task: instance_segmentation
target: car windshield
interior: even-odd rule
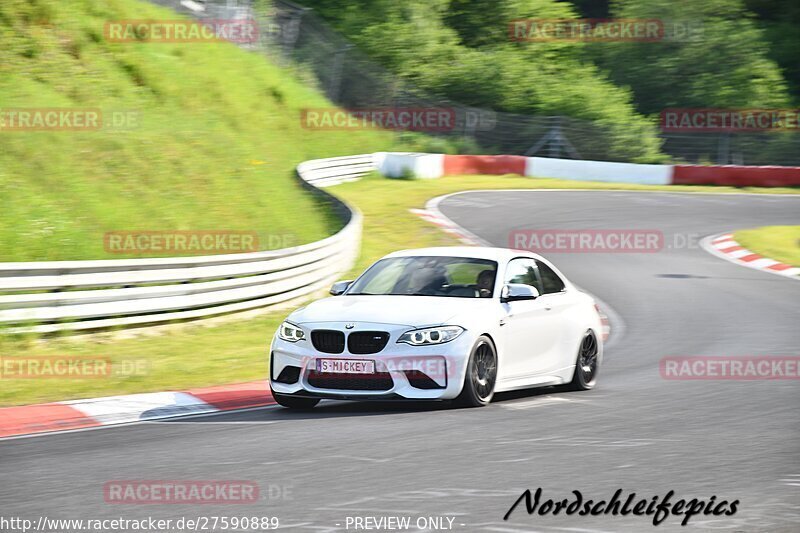
[[[497,265],[495,261],[473,258],[438,256],[408,256],[383,259],[377,262],[352,284],[345,295],[386,295],[431,296],[470,298],[489,298],[493,296]]]

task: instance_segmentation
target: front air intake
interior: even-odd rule
[[[415,388],[424,390],[439,389],[443,389],[447,387],[444,385],[440,385],[434,380],[426,374],[418,370],[406,370],[404,373],[410,385]]]
[[[275,380],[277,382],[287,384],[292,384],[296,383],[299,379],[301,369],[299,367],[290,365],[283,368],[279,375]]]
[[[315,370],[311,370],[308,374],[308,384],[315,388],[326,389],[364,391],[387,391],[393,387],[393,381],[389,373],[385,372],[370,374],[343,374],[319,372]]]

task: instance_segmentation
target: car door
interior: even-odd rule
[[[536,260],[537,269],[540,285],[540,300],[547,312],[547,320],[550,325],[551,343],[547,353],[542,356],[541,363],[542,373],[549,374],[574,364],[575,355],[572,350],[569,338],[571,326],[570,314],[575,296],[566,290],[566,285],[562,278],[544,261]]]
[[[498,367],[503,379],[517,379],[544,373],[553,366],[551,359],[557,340],[557,325],[551,312],[553,307],[540,297],[533,300],[523,300],[502,303],[506,316],[502,319],[505,351]],[[518,283],[531,285],[541,292],[542,288],[534,258],[514,258],[508,263],[504,277],[504,283]]]

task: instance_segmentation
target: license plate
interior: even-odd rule
[[[370,360],[327,359],[317,359],[317,371],[327,373],[335,373],[339,374],[343,373],[358,374],[375,374],[375,362]]]

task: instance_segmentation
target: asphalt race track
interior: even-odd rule
[[[491,406],[481,409],[453,409],[443,405],[323,403],[311,413],[292,413],[277,406],[238,413],[0,441],[0,508],[3,516],[91,519],[125,517],[277,516],[286,531],[344,531],[348,517],[412,516],[453,518],[452,531],[646,531],[653,528],[651,516],[529,516],[521,504],[505,522],[502,518],[524,489],[543,489],[543,500],[571,498],[577,489],[585,499],[608,500],[618,488],[646,499],[674,491],[674,499],[741,500],[734,516],[697,515],[683,528],[678,517],[669,516],[656,531],[800,531],[800,383],[796,380],[724,381],[681,381],[661,379],[658,362],[665,356],[799,355],[800,347],[800,282],[731,264],[686,241],[746,227],[800,223],[800,197],[617,192],[499,191],[462,193],[445,198],[438,206],[445,215],[490,243],[506,247],[512,229],[649,229],[664,232],[666,248],[659,253],[552,254],[548,256],[575,282],[612,307],[612,332],[598,388],[585,394],[547,390],[498,396]],[[123,505],[104,502],[103,485],[110,480],[252,480],[260,484],[262,501],[252,505]]]

